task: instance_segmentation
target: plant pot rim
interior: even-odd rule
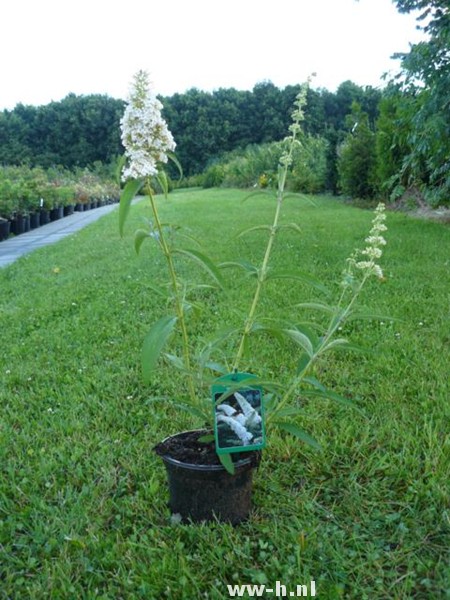
[[[169,455],[157,452],[158,455],[165,463],[187,470],[206,472],[215,472],[226,471],[222,464],[215,464],[211,465],[205,464],[197,464],[181,461],[171,457]],[[251,451],[247,457],[238,459],[234,464],[236,472],[256,467],[255,461],[253,455],[256,451]],[[192,430],[187,430],[168,436],[161,441],[154,449],[168,440],[181,436],[185,434],[198,432],[199,434],[208,433],[208,429],[196,429]]]

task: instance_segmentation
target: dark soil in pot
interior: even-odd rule
[[[169,506],[172,513],[180,515],[183,522],[195,522],[221,520],[235,525],[249,518],[251,507],[252,478],[254,469],[258,466],[260,459],[260,452],[254,451],[234,454],[235,474],[231,476],[221,464],[215,451],[214,443],[202,443],[197,439],[208,432],[198,430],[181,433],[168,438],[156,446],[154,450],[163,460],[167,469],[170,499]]]

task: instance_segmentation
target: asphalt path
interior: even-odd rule
[[[0,268],[13,263],[20,257],[37,249],[57,242],[67,236],[83,228],[113,210],[118,208],[118,204],[113,204],[86,211],[78,212],[25,233],[10,238],[4,241],[0,242]]]

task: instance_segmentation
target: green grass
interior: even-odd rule
[[[374,312],[389,315],[397,320],[351,322],[344,332],[372,351],[367,354],[336,354],[318,366],[317,375],[334,390],[353,399],[363,413],[320,400],[304,402],[302,425],[323,445],[320,453],[289,438],[272,437],[255,480],[252,520],[236,528],[221,524],[190,526],[170,524],[164,467],[151,448],[164,437],[197,424],[165,403],[154,403],[152,396],[176,397],[185,390],[183,380],[166,367],[150,387],[140,383],[139,356],[142,340],[150,324],[166,310],[165,303],[146,287],[164,277],[166,265],[151,242],[135,257],[131,235],[148,208],[141,203],[133,208],[125,239],[119,239],[115,212],[70,238],[35,253],[0,271],[1,344],[0,349],[0,598],[146,598],[228,598],[226,583],[282,583],[288,587],[315,579],[319,598],[390,599],[450,598],[449,416],[449,358],[450,236],[448,226],[416,220],[400,214],[388,214],[388,244],[383,260],[386,282],[370,282],[361,300]],[[287,199],[284,221],[299,223],[303,233],[283,232],[274,249],[273,264],[299,268],[330,284],[338,282],[346,257],[365,240],[372,214],[325,197],[316,199],[316,207],[301,199]],[[264,246],[264,231],[236,241],[234,231],[269,221],[274,206],[269,198],[255,197],[242,204],[243,192],[226,190],[179,191],[160,204],[163,221],[186,225],[216,260],[240,257],[259,262]],[[204,291],[205,312],[189,320],[194,339],[208,336],[223,323],[238,323],[250,300],[253,281],[241,282],[234,271],[225,272],[231,288],[227,297]],[[293,348],[283,348],[267,337],[254,339],[247,367],[283,379],[295,362]],[[309,288],[279,282],[267,287],[261,308],[266,315],[306,319],[294,305],[314,296]],[[179,263],[180,272],[206,282],[201,273],[185,262]]]

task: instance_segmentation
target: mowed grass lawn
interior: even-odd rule
[[[139,360],[142,341],[150,325],[167,311],[165,302],[148,287],[164,280],[167,268],[153,241],[143,246],[139,257],[133,251],[133,231],[149,213],[145,202],[133,207],[124,240],[118,237],[117,211],[60,243],[37,251],[0,272],[0,599],[78,598],[228,599],[227,584],[284,584],[288,590],[315,579],[318,597],[363,599],[450,598],[450,464],[449,460],[450,228],[389,212],[386,252],[382,260],[386,281],[370,281],[361,299],[364,306],[391,319],[351,321],[343,333],[370,351],[366,354],[333,354],[314,373],[328,386],[354,401],[359,411],[319,399],[301,400],[305,412],[300,424],[322,444],[321,453],[288,437],[271,436],[254,484],[254,511],[249,522],[235,528],[224,524],[180,525],[170,521],[165,469],[151,448],[165,436],[199,424],[158,398],[177,398],[185,392],[185,381],[171,367],[164,367],[151,385],[141,383]],[[309,273],[329,286],[334,297],[347,255],[364,244],[373,214],[327,197],[315,198],[315,207],[304,197],[287,198],[283,222],[297,222],[303,233],[285,230],[276,241],[272,264]],[[240,258],[261,262],[267,233],[260,230],[243,238],[232,238],[239,229],[270,222],[274,206],[270,197],[256,196],[242,203],[245,192],[229,190],[181,190],[160,201],[162,221],[182,225],[203,243],[205,250],[218,261]],[[189,320],[193,341],[205,339],[222,326],[240,323],[250,301],[254,280],[227,269],[228,294],[207,290],[197,293],[207,307]],[[260,314],[303,321],[321,318],[294,305],[324,295],[294,281],[280,280],[265,287]],[[247,368],[284,381],[298,358],[294,347],[285,347],[265,336],[253,338]],[[207,284],[207,275],[183,259],[177,264],[182,275]]]

